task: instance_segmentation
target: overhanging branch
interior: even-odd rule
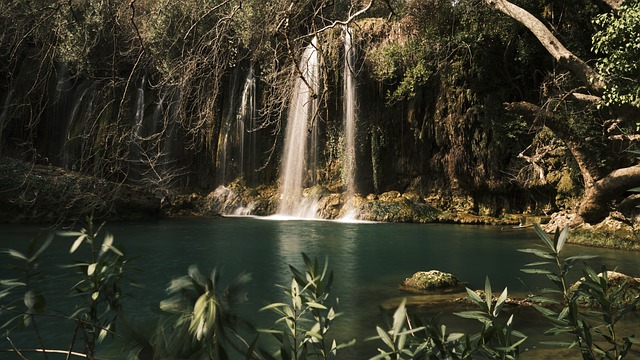
[[[491,7],[509,16],[529,29],[555,60],[560,64],[569,70],[586,85],[588,85],[591,91],[598,93],[602,92],[604,84],[601,82],[599,74],[583,61],[568,50],[563,45],[540,20],[524,9],[505,0],[483,0]]]

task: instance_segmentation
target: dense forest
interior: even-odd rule
[[[62,208],[81,205],[86,210],[117,202],[123,187],[148,190],[158,201],[192,193],[207,195],[220,185],[233,186],[276,197],[286,128],[297,81],[306,84],[315,106],[307,121],[316,130],[314,166],[306,175],[304,187],[322,186],[324,192],[347,193],[344,117],[351,110],[345,105],[347,76],[344,59],[353,55],[348,67],[354,78],[357,127],[355,134],[353,192],[361,197],[393,191],[413,195],[437,209],[498,217],[511,213],[545,215],[561,212],[572,224],[597,223],[610,216],[627,225],[637,224],[638,195],[628,191],[640,185],[640,171],[635,152],[638,139],[640,95],[640,3],[636,0],[543,0],[315,1],[187,1],[109,0],[27,1],[8,0],[0,5],[0,111],[0,152],[3,156],[3,213],[30,210],[48,191],[11,174],[12,167],[25,167],[32,175],[37,166],[54,167],[94,179],[93,184],[116,184],[118,191],[99,189],[114,201],[81,196],[81,186],[67,190]],[[309,85],[300,59],[311,43],[319,56],[318,86]],[[259,213],[274,213],[274,206],[263,206]],[[345,48],[346,37],[352,38],[352,51]],[[233,129],[242,121],[241,136]]]

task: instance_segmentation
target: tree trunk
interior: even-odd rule
[[[527,102],[510,103],[505,106],[508,111],[513,111],[535,119],[543,124],[553,131],[559,139],[563,140],[577,162],[584,180],[585,189],[583,198],[577,212],[579,216],[578,222],[596,223],[604,219],[615,206],[626,197],[625,192],[632,188],[640,185],[640,166],[633,166],[615,170],[603,177],[591,154],[583,149],[582,143],[586,140],[577,138],[566,124],[554,113]],[[583,82],[592,93],[586,94],[575,93],[571,95],[573,99],[585,102],[585,106],[592,106],[600,101],[599,96],[593,96],[601,93],[604,85],[596,71],[564,47],[560,42],[542,22],[525,10],[505,0],[483,0],[486,4],[516,20],[531,31],[550,54],[560,65],[565,67],[575,76]],[[603,0],[614,10],[620,7],[622,0]],[[611,111],[625,116],[623,109],[609,109]]]
[[[484,0],[488,5],[501,12],[511,17],[529,29],[551,55],[560,65],[565,67],[570,71],[594,92],[599,93],[603,90],[603,83],[599,80],[600,76],[587,64],[564,47],[564,46],[541,21],[527,11],[505,0]]]
[[[578,210],[578,214],[586,223],[595,223],[600,221],[605,218],[612,209],[613,202],[620,199],[621,195],[634,187],[640,186],[640,165],[615,170],[597,182],[591,187],[587,188]]]

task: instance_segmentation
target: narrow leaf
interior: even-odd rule
[[[75,240],[70,249],[69,253],[74,253],[82,243],[87,236],[86,234],[82,234]]]
[[[569,227],[570,226],[565,226],[563,230],[561,232],[558,238],[558,240],[556,246],[556,253],[560,253],[564,246],[568,237]]]

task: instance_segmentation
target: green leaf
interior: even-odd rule
[[[520,269],[520,271],[525,273],[532,274],[543,274],[545,275],[552,274],[554,273],[546,269],[534,268],[529,269],[525,268],[524,269]]]
[[[309,308],[319,309],[323,310],[327,310],[327,307],[319,303],[312,301],[305,303]]]
[[[268,310],[276,308],[286,307],[289,305],[285,303],[273,303],[268,305],[267,305],[260,309],[260,311]]]
[[[395,348],[394,344],[389,336],[386,332],[385,330],[378,326],[376,326],[376,330],[380,339],[391,349]]]
[[[554,249],[553,243],[547,234],[541,227],[539,224],[533,224],[535,230],[537,234],[544,242],[547,245],[549,249]]]
[[[525,264],[524,266],[527,267],[539,266],[543,265],[547,265],[552,264],[552,262],[546,261],[540,261],[542,262],[537,262]]]
[[[558,240],[556,246],[556,253],[559,254],[563,248],[565,244],[568,237],[569,227],[570,226],[565,226],[563,230],[561,232],[558,238]]]
[[[85,234],[81,234],[74,242],[71,247],[69,253],[74,253],[79,247],[82,243],[87,237],[87,235]]]
[[[9,249],[5,251],[8,255],[14,258],[22,260],[28,260],[26,256],[20,252],[16,250],[12,249]]]
[[[54,233],[49,233],[44,243],[43,244],[34,254],[29,260],[31,262],[35,260],[49,247],[52,242],[54,237]]]
[[[518,251],[520,252],[533,254],[541,258],[550,259],[556,259],[553,255],[546,251],[539,249],[527,248],[529,249],[519,249]]]
[[[473,319],[478,320],[484,323],[490,321],[489,317],[488,316],[485,312],[481,311],[465,311],[461,312],[455,312],[454,315],[464,318]]]
[[[404,298],[401,303],[396,310],[393,315],[393,325],[392,330],[394,335],[398,334],[401,330],[405,323],[406,319],[406,308],[405,306],[406,302],[406,298]]]
[[[56,231],[56,233],[58,236],[67,237],[72,237],[87,236],[84,233],[76,231]]]
[[[487,306],[487,311],[490,311],[492,306],[492,291],[490,282],[489,277],[486,277],[485,280],[485,298]]]
[[[467,293],[469,298],[478,305],[481,306],[483,305],[484,301],[476,292],[468,288],[466,288]]]
[[[98,263],[91,263],[87,268],[87,274],[88,276],[92,276],[95,272],[97,264]]]
[[[566,262],[571,261],[584,260],[588,260],[593,259],[599,257],[596,255],[575,255],[577,256],[572,256],[565,259]]]
[[[508,292],[506,286],[502,293],[498,299],[496,303],[496,305],[493,311],[493,316],[496,317],[498,316],[507,298],[507,296]]]
[[[103,255],[105,252],[109,250],[113,243],[114,238],[112,234],[107,233],[105,236],[98,255],[99,256]]]

